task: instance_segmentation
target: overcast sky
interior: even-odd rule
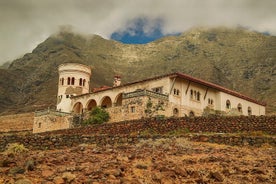
[[[144,34],[150,35],[154,34],[157,25],[162,35],[179,33],[196,26],[243,26],[256,31],[267,32],[276,36],[276,0],[0,0],[0,64],[20,57],[26,53],[31,51],[40,43],[52,34],[58,31],[61,25],[72,25],[75,31],[87,34],[97,34],[109,39],[113,33],[121,34],[135,34],[135,20],[141,18],[146,20],[143,26]]]

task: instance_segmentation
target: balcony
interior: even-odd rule
[[[149,90],[138,90],[128,93],[124,93],[122,97],[124,99],[137,97],[142,96],[147,96],[151,97],[158,98],[165,100],[168,100],[168,95],[154,92]]]

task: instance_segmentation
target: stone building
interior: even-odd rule
[[[111,117],[110,122],[114,122],[138,119],[146,117],[163,116],[169,117],[173,116],[177,117],[190,116],[200,116],[206,113],[217,113],[225,115],[265,115],[265,104],[257,101],[251,98],[234,91],[212,83],[199,79],[190,76],[182,73],[172,73],[125,84],[121,84],[121,76],[114,76],[113,87],[104,86],[100,88],[89,89],[90,83],[91,68],[82,64],[70,63],[59,65],[59,81],[58,88],[57,111],[66,113],[77,114],[83,114],[98,106],[105,108],[109,113]],[[38,122],[37,124],[33,126],[38,126]]]

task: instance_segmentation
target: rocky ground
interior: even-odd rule
[[[39,151],[31,150],[20,153],[12,153],[7,151],[0,153],[0,183],[6,184],[7,183],[26,184],[37,183],[49,184],[76,183],[93,184],[108,183],[113,184],[120,183],[141,184],[162,183],[166,184],[175,183],[196,183],[200,184],[209,183],[229,183],[233,184],[250,183],[276,183],[276,148],[265,145],[261,148],[247,147],[235,147],[215,144],[190,142],[183,138],[174,138],[172,139],[163,139],[142,141],[135,145],[125,145],[107,146],[88,145],[84,144],[79,146],[61,150],[51,150]]]

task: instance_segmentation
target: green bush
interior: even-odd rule
[[[90,112],[90,116],[86,121],[85,119],[84,124],[101,124],[105,122],[109,121],[110,117],[109,113],[104,109],[99,107],[97,107],[91,110],[93,111]]]

